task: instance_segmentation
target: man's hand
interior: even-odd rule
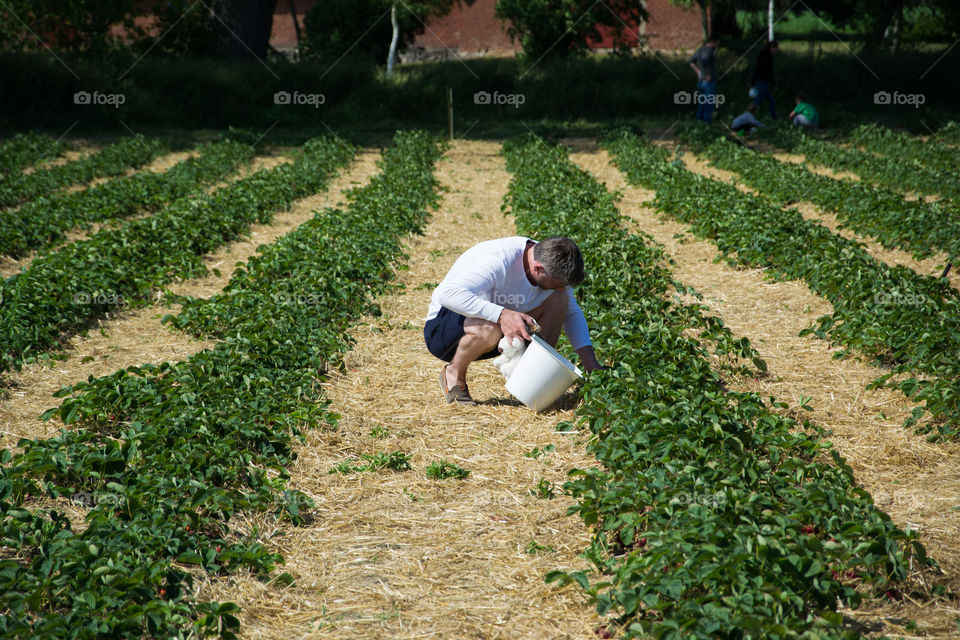
[[[597,359],[593,347],[588,345],[577,350],[577,353],[586,372],[591,372],[595,370],[604,370],[608,367],[604,367]]]
[[[528,325],[533,326],[537,325],[536,320],[530,316],[525,314],[504,308],[501,312],[499,323],[500,329],[504,336],[511,340],[515,337],[520,337],[529,342],[531,338],[527,329]]]

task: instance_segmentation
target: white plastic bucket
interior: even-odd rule
[[[538,336],[534,335],[506,384],[506,389],[526,406],[536,411],[541,411],[552,405],[569,387],[582,378],[581,371]]]

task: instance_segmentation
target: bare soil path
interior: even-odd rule
[[[342,415],[336,431],[311,432],[291,472],[291,486],[307,493],[316,501],[315,519],[305,527],[285,528],[283,537],[269,538],[276,526],[269,518],[249,519],[240,528],[260,527],[263,541],[283,554],[296,585],[284,588],[243,576],[207,581],[198,594],[204,598],[237,602],[241,607],[241,635],[246,638],[594,638],[599,619],[579,591],[544,585],[543,575],[556,568],[587,568],[587,562],[575,556],[588,544],[588,533],[579,518],[564,516],[570,498],[540,499],[529,494],[542,481],[561,484],[568,468],[592,464],[579,441],[583,434],[557,434],[555,423],[571,417],[572,396],[561,399],[561,409],[538,415],[518,405],[506,393],[499,373],[489,361],[471,366],[468,380],[477,408],[444,404],[438,382],[440,363],[426,351],[421,332],[433,286],[439,282],[460,253],[478,241],[516,234],[512,222],[499,212],[509,181],[497,143],[457,141],[439,164],[438,175],[447,193],[422,236],[409,240],[407,269],[400,272],[401,289],[379,300],[383,315],[369,318],[353,331],[358,343],[346,358],[346,370],[324,384],[334,411]],[[412,470],[346,474],[328,473],[337,463],[369,454],[399,450],[409,454]],[[443,458],[470,471],[465,479],[428,480],[425,467]],[[531,453],[536,448],[550,450],[539,458]]]

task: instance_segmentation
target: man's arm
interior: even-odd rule
[[[699,65],[699,58],[700,50],[698,49],[694,54],[688,61],[689,64],[696,74],[699,80],[701,75],[701,71]]]
[[[457,269],[456,273],[449,273],[437,288],[437,300],[443,306],[463,316],[479,318],[492,322],[498,322],[504,307],[479,297],[481,293],[491,291],[495,286],[502,266],[494,256],[477,256],[475,261],[466,268]]]
[[[564,320],[564,329],[584,368],[588,372],[602,368],[601,363],[597,360],[594,349],[590,341],[588,327],[583,313],[576,300],[571,288],[567,288],[568,302],[567,314]]]

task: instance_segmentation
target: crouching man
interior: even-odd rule
[[[584,279],[584,262],[576,243],[569,238],[551,237],[539,242],[519,236],[481,242],[462,254],[433,293],[424,330],[428,350],[436,357],[449,363],[440,372],[439,380],[442,393],[448,403],[475,404],[469,393],[466,381],[467,369],[472,362],[498,356],[497,345],[502,337],[530,339],[529,329],[539,323],[541,337],[552,346],[556,344],[563,329],[587,372],[601,368],[591,344],[586,320],[571,289]]]

